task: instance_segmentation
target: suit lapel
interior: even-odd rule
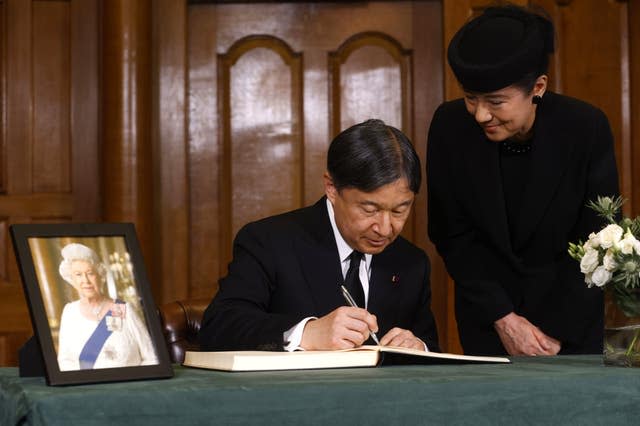
[[[534,128],[534,139],[532,143],[532,154],[528,183],[526,187],[520,211],[515,228],[514,243],[514,248],[518,249],[524,245],[538,227],[556,191],[560,178],[566,167],[570,151],[569,145],[562,142],[567,140],[567,136],[562,133],[558,126],[553,126],[549,117],[553,112],[553,94],[548,93],[538,108],[538,114]]]
[[[371,266],[371,273],[369,283],[369,292],[368,311],[376,315],[379,320],[384,319],[388,324],[379,324],[380,328],[386,330],[392,325],[397,323],[397,307],[400,306],[399,299],[401,292],[395,291],[397,286],[400,285],[400,271],[393,270],[393,265],[399,264],[399,262],[393,262],[391,254],[393,250],[391,246],[380,254],[373,256]]]
[[[325,197],[312,208],[309,223],[305,224],[304,229],[312,230],[296,242],[297,256],[304,279],[314,303],[316,315],[322,316],[344,303],[339,287],[342,282],[342,275],[339,256],[325,204]]]

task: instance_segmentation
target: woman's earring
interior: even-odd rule
[[[532,103],[538,105],[536,104],[540,104],[542,97],[539,95],[534,95],[532,98]]]

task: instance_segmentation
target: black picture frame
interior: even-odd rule
[[[52,386],[168,378],[174,374],[161,328],[157,309],[153,299],[134,225],[130,223],[49,223],[45,224],[14,224],[9,227],[33,327],[35,342],[31,341],[20,352],[20,372],[39,372],[38,361],[43,364],[47,384]],[[63,279],[60,265],[63,259],[62,248],[68,245],[90,247],[102,264],[95,286],[108,294],[109,299],[117,301],[102,310],[105,319],[101,329],[109,328],[98,343],[99,350],[92,347],[94,365],[75,368],[58,359],[59,352],[57,334],[63,328],[62,313],[68,305],[75,318],[80,318],[80,290],[69,279],[70,275]],[[65,345],[65,354],[83,343],[72,339],[83,335],[72,329],[83,321],[64,321],[65,341],[74,345]],[[131,365],[130,357],[123,366],[112,366],[123,353],[140,354],[141,365]],[[112,338],[111,343],[135,340],[136,350],[119,350],[123,347],[106,343]],[[100,324],[100,314],[96,314],[95,322]],[[85,339],[82,354],[89,345]],[[122,318],[117,318],[119,311],[122,305]],[[72,310],[71,303],[76,302]]]

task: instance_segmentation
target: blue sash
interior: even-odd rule
[[[85,344],[79,356],[80,368],[81,370],[88,369],[93,369],[95,363],[106,341],[112,333],[112,331],[108,330],[106,323],[107,316],[111,316],[111,311],[109,311],[102,319],[97,326],[94,331]]]
[[[107,318],[112,316],[111,310],[109,310],[99,323],[85,344],[79,356],[80,369],[93,369],[95,363],[106,341],[113,332],[106,326]],[[125,304],[125,302],[117,298],[114,303],[119,304]]]

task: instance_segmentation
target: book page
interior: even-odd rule
[[[258,351],[232,351],[206,352],[186,351],[184,365],[192,367],[228,371],[256,371],[279,370],[334,368],[357,367],[372,367],[378,365],[383,358],[382,354],[389,354],[388,358],[398,361],[402,364],[431,364],[454,363],[510,363],[510,359],[499,357],[473,356],[431,352],[408,348],[366,345],[356,348],[332,351],[308,351],[286,352]]]

